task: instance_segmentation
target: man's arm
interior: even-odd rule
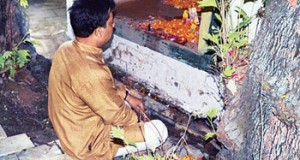
[[[109,73],[105,72],[101,72],[97,71],[97,72],[93,74],[89,77],[89,81],[78,91],[79,95],[84,102],[98,115],[103,119],[104,123],[108,124],[121,126],[134,124],[137,123],[137,117],[136,113],[125,104],[124,97],[120,96],[117,89],[113,84],[113,80]],[[130,100],[135,106],[139,105],[141,104],[134,101],[136,100]]]

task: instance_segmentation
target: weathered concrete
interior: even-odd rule
[[[223,103],[220,96],[220,90],[218,78],[203,71],[171,58],[160,53],[127,40],[121,37],[115,35],[110,48],[105,51],[105,56],[109,64],[117,66],[140,82],[144,82],[146,84],[156,92],[173,101],[179,106],[189,112],[198,111],[205,113],[212,107],[214,107],[221,110]]]
[[[19,160],[55,160],[62,159],[67,160],[72,159],[68,156],[63,154],[59,147],[54,143],[51,144],[53,145],[41,145],[34,148],[29,149],[21,152],[17,154]]]
[[[37,0],[33,0],[29,2],[29,7],[25,11],[28,17],[29,25],[29,30],[31,38],[39,41],[41,44],[35,46],[36,51],[47,58],[51,59],[54,53],[60,44],[70,39],[66,35],[67,28],[66,15],[66,5],[65,1],[59,0],[54,0],[47,2]]]
[[[26,134],[22,134],[18,135],[5,138],[0,139],[0,160],[72,160],[68,155],[64,154],[63,153],[60,148],[58,139],[57,141],[50,142],[47,144],[42,145],[38,146],[35,147],[29,138]],[[7,136],[6,135],[0,124],[0,129],[4,132],[0,134]]]
[[[10,155],[8,155],[0,157],[0,160],[19,160],[17,156],[14,154]]]
[[[3,156],[11,154],[18,152],[22,151],[21,150],[30,148],[34,147],[33,143],[30,141],[29,137],[25,134],[22,134],[18,135],[6,138],[0,140],[0,157]]]

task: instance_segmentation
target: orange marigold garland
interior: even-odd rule
[[[200,0],[164,0],[164,4],[171,5],[175,7],[175,8],[184,9],[182,16],[182,19],[175,19],[167,21],[168,20],[166,20],[153,17],[150,18],[153,20],[140,23],[140,22],[136,23],[132,23],[132,25],[136,26],[144,30],[147,30],[151,32],[158,37],[176,42],[180,44],[185,44],[187,41],[193,43],[197,43],[198,41],[199,21],[197,13],[201,10],[198,6],[198,1]]]
[[[165,20],[157,20],[149,21],[141,23],[138,24],[138,27],[145,30],[149,30],[151,31],[157,36],[161,38],[177,42],[178,43],[183,44],[187,41],[191,42],[192,43],[196,43],[198,40],[198,34],[199,26],[193,26],[193,23],[189,22],[184,22],[184,20],[180,19],[174,19],[169,21]]]

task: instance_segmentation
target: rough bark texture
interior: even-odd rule
[[[265,16],[262,21],[260,29],[256,36],[251,55],[249,69],[241,91],[240,101],[226,110],[222,118],[218,131],[220,134],[219,140],[223,143],[226,148],[219,153],[218,159],[253,159],[276,160],[274,159],[295,160],[300,159],[300,61],[300,6],[299,1],[285,0],[268,0],[266,7]]]
[[[0,49],[0,53],[6,50],[9,50],[17,44],[26,33],[28,30],[28,23],[25,18],[25,15],[21,8],[19,4],[16,0],[0,0]]]

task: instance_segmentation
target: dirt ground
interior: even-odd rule
[[[27,133],[34,143],[41,144],[57,139],[54,133],[51,125],[48,118],[47,111],[47,83],[48,75],[50,67],[50,61],[46,59],[41,56],[37,56],[35,62],[30,63],[27,67],[23,69],[18,72],[14,79],[4,77],[0,78],[0,123],[4,129],[8,136],[16,135],[22,133]]]

